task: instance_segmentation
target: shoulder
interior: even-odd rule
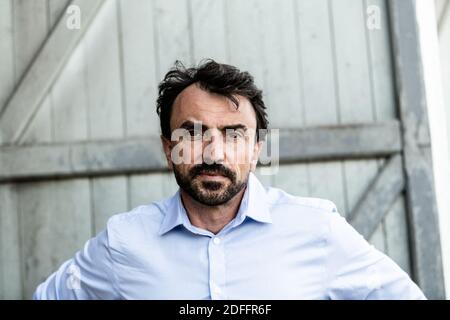
[[[324,198],[312,197],[296,196],[278,188],[270,187],[266,188],[267,202],[272,211],[277,211],[280,209],[291,211],[297,215],[302,214],[323,215],[328,216],[332,213],[337,213],[338,211],[334,202]]]
[[[106,231],[111,242],[129,242],[134,239],[139,241],[141,237],[148,237],[152,235],[156,235],[166,212],[167,212],[167,208],[170,198],[161,201],[139,206],[134,208],[129,211],[114,215],[107,220]]]
[[[267,202],[273,221],[284,229],[294,229],[299,232],[306,233],[317,234],[323,236],[329,235],[330,231],[331,221],[340,215],[334,202],[328,199],[315,197],[296,196],[277,188],[266,188]]]

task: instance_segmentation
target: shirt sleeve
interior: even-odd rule
[[[82,250],[76,253],[73,258],[63,263],[58,270],[48,277],[46,281],[39,285],[33,295],[33,300],[56,300],[61,299],[65,300],[106,299],[118,299],[118,291],[115,285],[116,283],[114,278],[113,263],[108,242],[108,232],[105,230],[87,242]]]
[[[381,299],[385,300],[392,299],[400,300],[413,299],[426,299],[421,290],[399,266],[387,256],[376,249],[365,240],[339,213],[334,212],[330,220],[329,250],[328,273],[328,287],[327,294],[330,299],[355,299],[359,300],[372,299]]]

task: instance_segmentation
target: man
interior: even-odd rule
[[[108,221],[106,230],[87,242],[84,248],[39,286],[34,295],[34,299],[424,299],[422,292],[393,261],[370,245],[341,217],[332,201],[314,198],[297,197],[275,188],[264,188],[253,173],[261,150],[264,136],[259,129],[267,129],[268,123],[261,90],[256,87],[251,75],[234,67],[209,60],[195,68],[186,69],[179,63],[168,73],[160,84],[157,105],[162,134],[161,138],[166,158],[180,188],[176,194],[165,200],[136,208],[126,213],[114,216]]]

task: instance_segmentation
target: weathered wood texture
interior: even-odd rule
[[[436,299],[445,297],[438,218],[434,188],[426,100],[423,81],[423,74],[420,53],[420,47],[417,22],[409,17],[416,17],[415,1],[409,0],[398,2],[394,1],[389,3],[392,25],[392,31],[394,47],[394,58],[396,70],[399,101],[400,118],[403,124],[403,136],[404,144],[403,157],[407,188],[406,188],[408,215],[411,226],[412,271],[414,276],[428,297]]]
[[[39,144],[20,146],[9,146],[0,148],[0,181],[13,181],[66,176],[89,176],[119,174],[147,171],[163,171],[167,168],[159,137],[148,136],[139,138],[106,141]],[[330,160],[367,157],[379,157],[401,152],[400,130],[398,122],[393,121],[380,124],[371,124],[347,126],[321,127],[298,129],[282,129],[279,138],[279,159],[281,163],[318,160]]]
[[[390,255],[405,271],[410,272],[409,240],[411,229],[407,224],[406,211],[411,201],[406,200],[398,182],[402,182],[398,159],[403,150],[401,125],[398,120],[397,95],[400,91],[394,84],[389,11],[385,0],[248,0],[138,0],[74,1],[84,8],[85,20],[81,30],[69,32],[63,28],[67,0],[0,1],[0,130],[2,143],[15,145],[0,147],[0,297],[30,297],[34,287],[61,263],[79,249],[88,238],[103,229],[109,216],[170,195],[178,188],[172,175],[167,171],[159,142],[159,123],[155,108],[158,83],[177,59],[188,65],[210,58],[236,65],[251,72],[264,91],[272,128],[281,128],[281,165],[276,176],[259,176],[264,183],[280,187],[295,195],[327,198],[335,202],[341,214],[355,223],[376,247]],[[366,29],[367,7],[371,5],[379,6],[381,15],[380,29]],[[378,195],[367,190],[383,191],[390,200],[383,206],[377,207]],[[366,208],[374,208],[377,215],[372,217]],[[358,212],[356,220],[352,220],[352,212]],[[387,191],[395,190],[395,196]]]

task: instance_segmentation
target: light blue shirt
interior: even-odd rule
[[[109,219],[106,230],[87,242],[84,248],[62,266],[37,288],[33,299],[425,299],[423,293],[393,261],[370,245],[339,214],[333,202],[322,199],[293,196],[277,188],[264,188],[254,175],[250,174],[248,185],[236,217],[216,235],[192,225],[182,204],[179,191],[171,197],[160,202],[138,207],[126,213],[116,215]]]

